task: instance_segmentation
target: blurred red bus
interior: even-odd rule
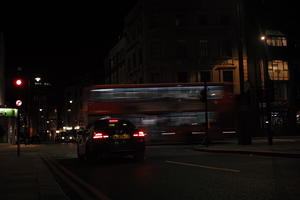
[[[203,100],[201,102],[201,93],[204,89],[204,83],[190,83],[172,84],[139,84],[117,85],[97,85],[85,88],[83,108],[86,117],[86,121],[92,121],[99,118],[110,117],[115,117],[124,118],[130,120],[148,133],[148,141],[153,142],[199,142],[205,134],[205,104]],[[207,83],[208,124],[209,128],[208,135],[210,139],[221,139],[227,135],[231,135],[235,133],[234,118],[234,98],[231,84],[217,83]]]

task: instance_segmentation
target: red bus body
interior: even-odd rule
[[[138,126],[145,129],[148,134],[148,140],[154,142],[175,142],[198,141],[203,135],[205,124],[204,116],[205,108],[205,99],[201,99],[201,91],[204,90],[204,84],[198,83],[186,83],[182,84],[139,84],[117,85],[97,85],[85,88],[83,109],[88,121],[103,117],[119,117],[128,119],[132,121]],[[208,119],[209,129],[208,136],[213,139],[220,139],[229,133],[234,133],[234,97],[232,93],[232,85],[219,83],[207,83],[208,92],[207,99],[209,121]]]

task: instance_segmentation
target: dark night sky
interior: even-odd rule
[[[111,0],[109,1],[100,1],[93,3],[64,3],[65,4],[57,3],[30,4],[19,5],[16,9],[15,5],[8,5],[4,18],[2,30],[5,34],[6,42],[6,53],[7,57],[6,62],[8,77],[13,74],[18,66],[22,66],[26,72],[41,74],[47,74],[49,79],[57,85],[65,85],[77,80],[83,75],[88,73],[100,83],[101,83],[103,72],[103,59],[107,52],[115,43],[123,27],[123,18],[137,0],[127,0],[125,1]]]
[[[13,75],[18,66],[23,66],[25,71],[29,71],[33,73],[38,73],[47,74],[49,79],[59,85],[65,85],[78,79],[85,74],[90,74],[97,82],[101,83],[103,79],[103,60],[109,49],[115,44],[117,39],[123,28],[123,21],[124,17],[137,0],[111,0],[107,1],[97,1],[93,2],[83,1],[66,3],[52,1],[39,3],[35,2],[29,3],[20,3],[2,6],[1,17],[3,23],[0,27],[0,31],[4,31],[6,39],[6,50],[7,58],[6,63],[8,75]],[[297,12],[288,12],[293,6],[287,3],[287,8],[282,9],[281,5],[265,4],[279,7],[281,11],[285,11],[285,15],[278,15],[279,18],[288,14],[288,20],[297,19],[292,15],[298,15]],[[275,18],[271,20],[277,21]]]

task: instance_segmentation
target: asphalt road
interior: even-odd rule
[[[104,163],[92,163],[81,162],[76,159],[76,146],[73,144],[60,144],[56,145],[47,145],[43,146],[43,151],[46,152],[63,166],[82,180],[95,188],[110,199],[115,200],[123,199],[138,200],[144,199],[147,200],[161,199],[184,200],[193,200],[208,199],[212,200],[235,199],[253,199],[257,200],[264,199],[276,199],[280,200],[299,199],[300,195],[300,159],[256,156],[249,155],[210,153],[199,152],[191,150],[189,146],[177,145],[179,146],[148,146],[146,150],[146,160],[142,163],[136,163],[131,158],[115,159],[108,160]],[[79,199],[74,192],[70,199]]]

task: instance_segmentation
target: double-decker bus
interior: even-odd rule
[[[162,142],[166,143],[171,142],[198,142],[202,139],[204,135],[212,139],[220,139],[227,135],[231,135],[235,133],[234,101],[231,84],[217,83],[207,83],[207,104],[205,104],[205,99],[200,100],[205,88],[204,83],[190,83],[170,84],[138,84],[116,85],[96,85],[85,88],[83,110],[85,114],[87,123],[99,118],[112,117],[124,118],[130,120],[140,128],[144,129],[147,134],[147,142]],[[208,123],[208,131],[206,135],[205,128]],[[205,117],[206,111],[208,118]]]

